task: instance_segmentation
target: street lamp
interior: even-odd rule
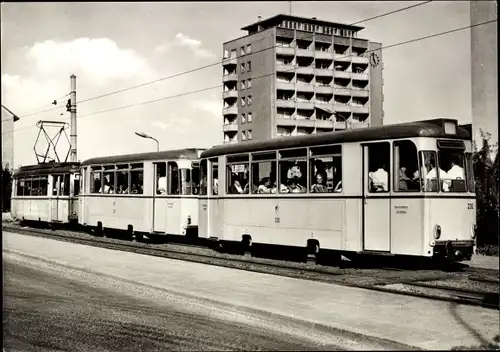
[[[156,141],[157,145],[157,151],[159,151],[159,144],[158,140],[142,132],[135,132],[136,135],[142,138],[151,139],[155,141]]]

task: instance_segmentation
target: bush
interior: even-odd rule
[[[477,346],[469,346],[471,347],[464,346],[454,347],[450,350],[500,350],[500,343],[499,345],[500,339],[500,335],[496,335],[492,342],[491,342]]]
[[[12,173],[10,169],[8,164],[4,167],[3,165],[2,170],[1,182],[2,186],[2,212],[8,212],[10,211],[11,203],[12,181]]]
[[[479,151],[475,145],[473,157],[477,205],[476,213],[477,219],[477,245],[487,251],[492,251],[496,247],[496,255],[498,255],[499,232],[499,212],[498,189],[499,182],[498,165],[498,154],[496,145],[492,146],[490,143],[491,134],[481,131],[483,145]],[[493,162],[491,156],[495,153],[496,155]]]

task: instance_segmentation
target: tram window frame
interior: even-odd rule
[[[192,171],[192,169],[190,168],[180,168],[179,171],[180,195],[192,195],[193,193]]]
[[[342,157],[342,145],[326,145],[328,146],[310,147],[309,150],[309,193],[318,193],[322,194],[326,193],[337,194],[343,192],[342,183],[343,178]],[[315,174],[316,162],[314,162],[319,159],[324,164],[331,164],[330,169],[334,167],[334,172],[331,181],[331,187],[328,173],[325,168],[323,177],[326,176],[325,183],[328,191],[324,192],[315,191],[317,188],[313,188],[316,183],[316,177],[317,171]],[[331,158],[331,160],[327,162],[320,159],[325,159],[327,158]]]
[[[170,195],[180,195],[181,188],[180,179],[180,170],[178,165],[177,162],[173,161],[168,161],[167,164],[167,174],[168,172],[167,181],[168,185],[167,190],[167,194]],[[173,187],[175,183],[176,188],[173,188]]]
[[[69,173],[65,173],[60,175],[61,177],[61,181],[59,185],[59,196],[70,196],[70,175]]]
[[[293,149],[288,149],[278,150],[278,181],[277,185],[280,194],[295,193],[301,194],[308,193],[309,176],[308,173],[308,148],[297,148]],[[288,184],[291,180],[295,180],[299,187],[300,191],[296,192],[290,191],[290,187]],[[282,184],[283,176],[286,176],[286,184]],[[297,164],[300,170],[294,169]],[[282,171],[286,168],[289,168],[285,171]],[[305,167],[301,167],[302,163]],[[300,176],[296,175],[300,172]],[[291,173],[292,177],[288,177]],[[305,176],[305,181],[303,177],[303,176]]]
[[[226,195],[231,195],[248,194],[249,189],[250,185],[250,154],[240,154],[234,155],[226,156]],[[232,188],[235,174],[237,176],[236,180],[238,181],[241,192],[236,187],[236,192],[232,192]],[[233,171],[236,166],[238,170],[242,169],[242,171]]]
[[[277,159],[277,151],[266,151],[268,152],[253,153],[251,154],[250,177],[251,194],[276,194],[275,183],[277,183],[278,168]],[[256,172],[255,171],[256,166],[261,167],[259,166],[263,164],[269,164],[269,176],[260,177],[260,170],[258,170],[257,178],[254,180]],[[265,179],[269,179],[270,183],[269,192],[262,188],[262,192],[260,187]],[[274,193],[272,192],[273,188],[275,191]],[[274,164],[274,170],[272,169]]]
[[[102,187],[102,194],[115,194],[116,192],[116,167],[113,163],[113,165],[105,165],[103,166]],[[109,176],[110,180],[108,181],[106,180],[107,176]],[[108,186],[108,189],[106,189],[106,186]],[[106,183],[109,182],[109,185]]]
[[[89,179],[90,185],[89,183],[90,189],[90,193],[93,194],[100,194],[101,188],[102,188],[103,180],[102,170],[103,170],[101,166],[94,166],[90,167],[90,181]],[[94,176],[98,175],[98,177],[97,178]],[[96,188],[97,183],[99,183],[97,187]]]
[[[474,171],[473,154],[469,152],[466,152],[465,154],[466,170],[467,188],[470,193],[475,193],[475,180]]]
[[[77,172],[78,173],[74,173],[73,188],[73,196],[77,196],[80,194],[81,188],[81,180],[82,176]]]
[[[24,196],[25,184],[25,178],[23,177],[19,178],[17,178],[16,185],[16,196]]]
[[[154,163],[155,173],[155,191],[156,195],[167,195],[168,184],[167,169],[167,163],[165,162],[156,162]],[[160,183],[160,179],[163,177],[165,180],[164,187],[161,187]]]
[[[200,162],[200,169],[199,167],[200,173],[200,177],[199,196],[203,195],[203,196],[207,195],[208,189],[208,160],[203,158]]]
[[[130,194],[136,194],[140,195],[144,194],[144,164],[142,163],[132,163],[134,164],[130,164],[130,168],[129,172],[130,178],[129,177],[130,183]],[[133,187],[136,186],[135,190],[137,191],[135,192],[134,193]],[[134,181],[135,178],[137,178],[137,181]]]
[[[436,168],[436,179],[439,180],[435,183],[430,183],[431,179],[427,178],[429,172],[433,169],[427,170],[427,164],[426,159],[427,161],[430,155],[430,159],[434,161],[435,165],[438,164],[437,159],[437,155],[436,151],[432,150],[423,150],[419,152],[419,161],[420,165],[419,176],[423,184],[422,188],[424,192],[429,193],[438,193],[440,190],[439,183],[440,185],[439,179],[440,175],[439,174],[439,168]],[[422,171],[425,171],[425,175],[421,175]]]
[[[219,177],[218,158],[214,158],[209,160],[210,162],[210,170],[212,178],[211,179],[211,194],[215,196],[219,196]]]
[[[116,178],[115,176],[116,181],[115,183],[116,185],[115,194],[119,195],[123,195],[130,194],[130,189],[131,185],[130,178],[130,165],[128,164],[116,164]],[[124,181],[123,179],[126,174],[126,184],[124,185],[122,181]],[[120,190],[120,186],[122,186],[123,190],[121,192]]]
[[[48,195],[48,175],[43,175],[39,177],[39,187],[40,189],[39,196],[47,197]]]
[[[25,182],[24,185],[24,189],[23,196],[29,196],[31,195],[32,183],[32,177],[30,176],[31,177],[26,177],[24,178]]]
[[[452,149],[444,148],[439,148],[438,155],[438,159],[439,169],[445,171],[446,173],[439,182],[440,186],[442,192],[451,193],[467,193],[467,177],[466,172],[467,168],[465,155],[463,150]],[[457,161],[460,165],[456,165],[462,168],[462,178],[456,179],[458,178],[452,179],[447,175],[451,168],[446,171],[447,167],[446,166],[450,165],[452,161]]]
[[[403,140],[393,141],[393,191],[401,193],[418,193],[422,191],[422,179],[419,177],[415,177],[415,173],[419,170],[421,170],[420,161],[418,155],[418,150],[416,144],[412,140],[407,139]],[[400,158],[402,146],[403,147],[411,145],[414,150],[414,156],[416,163],[417,169],[413,171],[413,168],[408,171],[409,158]],[[401,170],[404,166],[407,178],[404,183],[401,182],[400,175]],[[406,185],[407,189],[401,189],[401,185]],[[412,187],[411,190],[408,186],[413,186],[417,183],[417,187]],[[400,163],[403,159],[404,163]]]
[[[191,176],[191,195],[199,195],[200,181],[200,166],[199,162],[193,162],[190,170]]]
[[[391,190],[391,147],[391,143],[387,141],[371,143],[366,144],[368,155],[367,165],[366,176],[368,193],[374,194],[389,193]],[[382,169],[387,172],[387,190],[381,190],[375,186],[374,186],[370,175],[379,170],[383,165],[388,169],[386,170],[382,167]],[[372,155],[376,154],[386,154],[382,160],[378,157],[378,161],[372,161]],[[375,168],[376,167],[378,168],[373,171],[370,170]]]

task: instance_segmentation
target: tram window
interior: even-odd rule
[[[156,166],[156,194],[161,195],[166,195],[167,193],[167,180],[166,167],[166,163],[158,163],[154,166]]]
[[[41,196],[47,196],[48,194],[48,176],[41,176],[39,180],[39,184],[38,195]]]
[[[389,180],[390,148],[390,142],[382,142],[380,143],[373,143],[368,145],[368,183],[368,189],[370,193],[389,192]]]
[[[231,164],[227,166],[227,194],[238,194],[249,193],[249,167],[248,162],[244,163],[239,163]]]
[[[330,193],[334,192],[337,193],[342,191],[342,159],[340,154],[327,156],[322,156],[316,155],[313,154],[310,159],[310,189],[311,193]]]
[[[78,196],[80,193],[81,181],[81,177],[79,173],[76,173],[74,176],[74,196]]]
[[[121,165],[117,165],[116,178],[116,193],[119,194],[129,194],[130,183],[129,176],[129,165],[127,164],[123,164]]]
[[[189,195],[193,194],[193,184],[191,174],[191,169],[183,168],[184,169],[180,169],[180,176],[181,176],[180,180],[181,184],[181,194],[184,195]]]
[[[307,160],[306,162],[307,149],[300,149],[280,151],[279,172],[279,193],[303,193],[307,192]]]
[[[130,194],[143,194],[144,181],[143,178],[143,166],[142,162],[137,164],[131,164],[130,177]]]
[[[469,192],[474,193],[475,191],[475,181],[473,168],[473,164],[472,153],[465,153],[467,171],[466,169],[467,183]]]
[[[115,190],[115,172],[106,172],[106,170],[103,174],[103,185],[102,192],[100,191],[99,193],[109,194],[113,194],[116,193]]]
[[[393,168],[394,182],[393,187],[394,191],[405,192],[419,192],[421,189],[421,184],[420,179],[417,175],[418,167],[418,158],[417,149],[414,143],[408,140],[398,141],[393,143],[394,163],[394,170]]]
[[[64,174],[60,176],[60,187],[59,196],[69,196],[70,194],[70,175],[68,174]]]
[[[191,175],[192,193],[193,195],[197,195],[199,194],[200,180],[200,168],[197,164],[197,166],[193,166],[191,170]]]
[[[19,178],[18,180],[17,178],[17,183],[16,196],[22,196],[24,195],[25,185],[25,179],[23,178]]]
[[[251,171],[252,175],[252,183],[251,181],[252,189],[252,194],[261,194],[270,193],[274,190],[275,194],[276,174],[276,161],[274,160],[272,161],[256,162],[252,162],[252,167]]]
[[[39,182],[39,178],[37,177],[31,179],[31,191],[30,195],[33,196],[39,196],[40,194]]]
[[[168,176],[169,174],[168,181],[169,182],[168,193],[170,195],[179,195],[179,170],[176,162],[168,162]]]
[[[421,168],[420,172],[414,174],[419,177],[424,184],[424,192],[438,192],[439,188],[438,183],[438,172],[436,169],[436,152],[432,151],[420,151],[420,162]],[[439,174],[440,172],[443,170],[439,170]]]
[[[212,159],[214,160],[211,160],[212,174],[212,194],[214,195],[218,195],[218,188],[219,184],[218,177],[218,162],[216,159]]]
[[[101,168],[93,168],[91,169],[90,178],[90,193],[100,193],[100,190],[102,186],[102,173],[100,169]],[[53,187],[56,187],[55,183]]]
[[[207,174],[208,176],[207,169],[207,161],[206,159],[202,159],[200,165],[200,187],[199,194],[202,195],[207,195]]]
[[[466,186],[465,169],[465,159],[464,154],[462,151],[442,149],[438,152],[438,161],[440,169],[440,177],[439,175],[440,181],[441,191],[448,192],[467,192]],[[441,172],[442,169],[445,172]]]

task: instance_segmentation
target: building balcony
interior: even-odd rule
[[[367,81],[369,80],[369,76],[368,73],[352,73],[352,79],[354,80]]]
[[[369,107],[367,106],[360,106],[352,105],[352,112],[358,114],[369,114]]]
[[[349,123],[349,127],[352,129],[363,128],[369,127],[370,125],[371,124],[367,121],[363,121],[363,122],[351,119]]]
[[[321,51],[314,51],[316,59],[321,59],[332,60],[334,59],[334,55],[333,52]]]
[[[276,63],[276,72],[292,72],[294,71],[296,66],[293,64],[288,64]]]
[[[235,106],[227,107],[228,108],[223,108],[223,115],[237,115],[238,111],[238,108],[235,104]]]
[[[352,56],[351,59],[353,64],[363,64],[368,65],[369,63],[369,58],[360,56]]]
[[[237,82],[237,74],[227,74],[229,75],[224,75],[223,78],[223,82],[230,82],[232,81]]]
[[[226,132],[237,132],[238,130],[238,124],[236,123],[231,123],[229,124],[225,124],[223,127],[223,131]]]
[[[297,109],[306,110],[314,110],[314,105],[313,101],[298,101],[296,104]]]
[[[334,73],[334,77],[336,78],[347,79],[351,79],[352,77],[352,72],[344,71],[335,71]]]
[[[349,105],[335,102],[334,107],[336,112],[343,112],[350,113],[351,111],[351,106]]]
[[[334,92],[334,91],[333,87],[329,86],[315,86],[314,90],[316,93],[323,94],[333,94]]]
[[[333,77],[334,73],[332,69],[326,69],[316,68],[315,71],[316,76],[331,77]]]
[[[349,88],[339,88],[335,87],[334,90],[334,94],[336,95],[351,96],[351,89]]]
[[[276,125],[282,127],[295,126],[297,120],[294,118],[277,117],[276,120]]]
[[[238,91],[236,90],[230,90],[228,91],[224,91],[223,94],[223,99],[230,98],[237,98],[238,96]]]
[[[299,74],[314,75],[315,73],[315,68],[311,66],[298,66],[296,69],[296,73]]]
[[[296,107],[296,103],[295,100],[289,100],[277,99],[276,102],[276,106],[279,108],[294,108]]]
[[[312,93],[314,92],[314,88],[313,84],[309,83],[297,83],[296,86],[297,91],[300,92],[308,92]]]
[[[348,55],[350,54],[339,54],[335,53],[334,56],[334,60],[340,62],[351,62],[352,57]]]
[[[305,118],[298,118],[295,120],[296,122],[297,127],[314,128],[315,128],[316,124],[315,125],[316,120],[315,119]]]
[[[299,57],[307,57],[312,58],[316,55],[314,55],[315,52],[311,50],[303,49],[296,49],[296,55]]]
[[[348,126],[347,122],[343,121],[336,121],[335,120],[334,125],[335,130],[345,130],[349,127]]]
[[[333,129],[334,127],[335,122],[334,121],[324,120],[320,120],[316,119],[315,122],[316,127],[319,128],[329,128]]]
[[[276,84],[276,89],[282,90],[295,91],[295,83],[291,82],[281,82],[277,81]]]
[[[224,65],[222,66],[232,66],[237,65],[237,58],[235,57],[231,58],[228,58],[223,60],[222,64]]]
[[[232,139],[228,140],[224,140],[223,144],[234,144],[238,143],[237,139]]]
[[[285,47],[280,46],[276,47],[276,54],[290,56],[295,56],[295,48],[293,47]]]
[[[361,89],[352,89],[351,93],[353,97],[369,97],[369,90]]]

